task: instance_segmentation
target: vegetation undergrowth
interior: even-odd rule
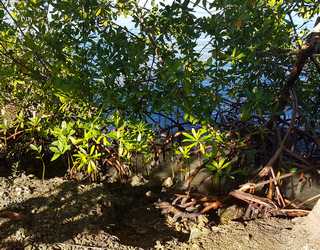
[[[315,21],[320,11],[318,1],[307,0],[291,1],[232,0],[222,1],[186,1],[177,0],[172,3],[149,1],[142,5],[139,1],[105,0],[81,1],[34,0],[30,1],[0,1],[0,68],[1,138],[1,157],[11,166],[26,166],[33,164],[40,168],[41,177],[45,179],[50,163],[62,164],[71,178],[89,178],[99,180],[110,168],[114,168],[123,179],[143,165],[146,173],[159,163],[161,156],[170,152],[188,162],[192,159],[201,159],[203,163],[198,170],[205,169],[211,173],[212,181],[222,187],[233,181],[240,183],[256,175],[259,170],[268,163],[279,173],[305,170],[316,171],[319,148],[319,46],[318,29],[310,33],[310,24],[319,25]],[[128,18],[135,30],[122,25],[120,18]],[[199,41],[205,37],[206,42],[199,47]],[[197,10],[204,14],[195,15]]]

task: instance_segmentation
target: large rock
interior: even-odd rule
[[[303,249],[308,250],[320,250],[320,199],[318,201],[308,216],[298,221],[289,238],[287,247],[285,249],[295,250],[299,250]]]
[[[309,234],[310,239],[317,240],[319,243],[318,247],[320,250],[320,200],[318,200],[318,201],[311,212],[310,213],[305,219],[302,225],[304,228]]]

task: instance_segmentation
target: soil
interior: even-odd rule
[[[32,176],[23,175],[15,178],[0,177],[0,243],[1,249],[111,249],[203,249],[295,249],[299,240],[301,249],[305,246],[298,235],[303,235],[300,227],[302,218],[293,220],[272,218],[238,222],[232,221],[224,225],[215,225],[205,226],[200,222],[170,222],[161,214],[154,204],[159,199],[166,199],[166,193],[161,192],[161,188],[137,182],[133,186],[128,184],[93,183],[89,184],[75,182],[61,178],[54,178],[42,181]],[[320,249],[320,245],[314,244],[307,249]]]

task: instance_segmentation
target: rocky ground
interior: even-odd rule
[[[301,219],[290,220],[275,218],[254,220],[245,222],[231,222],[227,224],[218,226],[213,224],[206,226],[201,223],[170,223],[155,207],[154,203],[159,197],[165,199],[165,193],[161,193],[160,189],[146,185],[112,184],[83,184],[70,181],[60,178],[52,178],[43,182],[35,177],[23,175],[17,178],[0,178],[0,243],[1,249],[104,249],[217,249],[299,249],[304,249],[320,249],[320,244],[316,245],[318,238],[310,238],[311,245],[301,241],[301,235],[306,239],[310,232],[298,227],[303,224]],[[301,243],[298,247],[297,242]]]

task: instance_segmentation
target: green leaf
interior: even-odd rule
[[[99,16],[101,13],[102,9],[100,8],[99,8],[96,13],[96,16]]]
[[[5,16],[4,11],[0,9],[0,19],[1,19]]]
[[[281,6],[283,4],[284,0],[268,0],[268,5],[272,8],[277,6]]]
[[[52,158],[51,157],[51,161],[54,161],[59,158],[62,154],[61,153],[55,152]]]
[[[29,145],[32,150],[39,152],[39,150],[37,146],[33,144],[31,144]]]
[[[94,155],[93,154],[95,150],[95,145],[92,145],[90,149],[90,155]]]

